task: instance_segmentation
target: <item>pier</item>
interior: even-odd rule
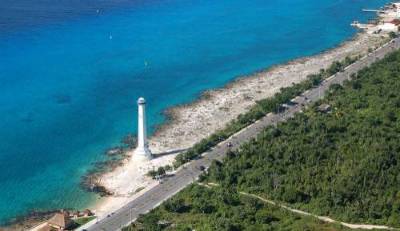
[[[367,12],[372,12],[383,13],[386,12],[382,10],[368,9],[362,9],[362,11]]]

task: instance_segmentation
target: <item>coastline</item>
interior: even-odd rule
[[[240,76],[219,88],[208,90],[204,92],[196,99],[189,103],[180,105],[167,109],[164,113],[168,119],[166,123],[162,124],[149,139],[149,146],[154,150],[165,152],[175,150],[188,148],[197,142],[225,126],[230,121],[253,106],[259,100],[271,97],[282,88],[287,87],[305,80],[308,75],[318,73],[321,69],[325,69],[335,61],[343,60],[347,56],[355,56],[368,54],[368,48],[376,48],[382,44],[384,40],[381,36],[369,35],[362,32],[357,32],[354,36],[332,48],[323,51],[314,55],[295,59],[282,64],[278,64],[253,73],[248,75]],[[192,129],[198,129],[194,133]]]
[[[154,154],[164,153],[189,148],[202,139],[207,137],[217,130],[221,129],[230,121],[234,119],[240,114],[245,112],[259,100],[270,97],[277,93],[280,89],[302,81],[310,74],[318,73],[321,68],[327,68],[332,62],[342,60],[346,57],[364,55],[368,52],[368,48],[375,48],[385,41],[381,36],[371,35],[364,32],[359,32],[351,38],[332,48],[312,56],[300,58],[262,70],[253,74],[239,77],[222,87],[204,92],[200,97],[191,103],[177,106],[169,109],[165,112],[168,119],[166,123],[159,127],[149,140],[149,144]],[[115,194],[100,200],[89,206],[96,211],[99,218],[106,216],[159,183],[144,175],[150,170],[172,163],[179,152],[173,154],[160,156],[146,163],[133,157],[132,158],[132,149],[125,154],[129,157],[123,161],[123,165],[114,169],[113,171],[102,174],[99,179],[101,185]],[[139,188],[143,189],[139,192],[134,192]]]

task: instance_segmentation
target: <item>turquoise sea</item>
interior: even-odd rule
[[[354,35],[356,31],[349,24],[354,20],[365,21],[375,15],[364,13],[360,9],[382,6],[386,0],[184,0],[1,0],[0,8],[0,224],[35,209],[42,210],[58,208],[83,208],[96,199],[95,195],[83,191],[79,186],[81,176],[97,161],[104,159],[104,150],[117,144],[128,133],[136,133],[136,99],[142,95],[148,100],[148,119],[151,129],[165,121],[162,112],[169,107],[192,101],[204,90],[220,87],[237,77],[303,56],[312,55],[333,47]]]

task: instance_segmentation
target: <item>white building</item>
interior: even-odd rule
[[[396,24],[390,23],[385,23],[381,25],[378,25],[378,28],[383,31],[386,32],[398,32],[398,26],[394,25]]]
[[[140,97],[137,102],[138,106],[138,134],[137,147],[134,152],[134,156],[150,160],[152,156],[150,149],[148,148],[147,135],[146,121],[145,106],[146,102],[144,98]]]

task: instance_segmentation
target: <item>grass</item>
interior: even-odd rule
[[[87,217],[82,217],[75,219],[74,220],[74,221],[78,226],[79,227],[95,219],[97,217],[95,216],[91,216]]]

